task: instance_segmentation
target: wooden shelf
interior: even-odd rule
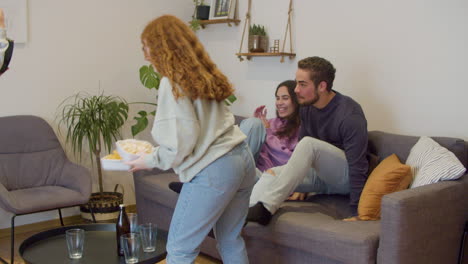
[[[281,60],[282,63],[284,61],[284,57],[288,56],[291,60],[292,59],[297,55],[295,53],[277,52],[275,53],[263,52],[261,53],[236,53],[236,54],[242,62],[243,58],[241,57],[244,56],[249,60],[253,57],[282,57]]]
[[[206,26],[204,25],[213,24],[219,24],[226,23],[229,25],[227,26],[232,26],[231,23],[234,23],[236,26],[242,21],[238,19],[215,19],[213,20],[200,20],[200,23],[203,29]]]

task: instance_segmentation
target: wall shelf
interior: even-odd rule
[[[250,33],[252,29],[251,24],[251,4],[253,0],[248,0],[248,6],[246,16],[244,22],[244,27],[241,41],[239,51],[236,55],[240,61],[243,61],[245,56],[249,60],[253,57],[281,57],[280,62],[283,63],[284,61],[284,57],[288,57],[291,59],[295,58],[296,54],[297,53],[293,53],[292,42],[291,16],[292,10],[292,0],[289,0],[288,17],[282,48],[280,49],[279,39],[274,41],[275,45],[269,49],[270,52],[264,52],[260,53],[250,52],[243,53],[242,51],[244,42],[244,38],[247,32],[249,44],[248,52],[251,50],[250,44],[251,40],[250,37]],[[285,52],[285,48],[288,34],[289,33],[290,52]],[[267,46],[265,51],[269,50]],[[258,45],[262,47],[262,44]]]
[[[263,52],[259,53],[236,53],[236,54],[242,62],[242,56],[244,56],[249,60],[253,57],[282,57],[281,60],[282,63],[284,61],[284,57],[288,56],[291,60],[292,59],[297,55],[294,53],[279,52],[271,53],[266,52]]]
[[[239,19],[215,19],[211,20],[200,20],[200,23],[203,29],[206,26],[204,25],[213,24],[218,24],[227,23],[229,27],[230,26],[233,26],[231,25],[232,23],[236,25],[236,26],[242,21]]]

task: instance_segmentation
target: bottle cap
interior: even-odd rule
[[[125,207],[125,204],[119,204],[120,209],[121,208]]]

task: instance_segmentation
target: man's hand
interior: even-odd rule
[[[301,201],[305,200],[306,196],[307,198],[307,193],[294,192],[294,193],[289,196],[287,200],[292,201]]]
[[[276,176],[276,175],[272,169],[269,169],[265,171],[267,173],[273,175],[271,176]]]
[[[0,8],[0,28],[5,28],[5,19],[4,12],[2,8]]]
[[[266,118],[267,113],[267,109],[266,109],[265,105],[262,105],[257,108],[254,113],[254,117],[261,119],[262,122],[265,128],[269,128],[270,125],[269,124],[268,120]]]

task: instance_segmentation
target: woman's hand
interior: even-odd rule
[[[131,166],[131,169],[130,167],[129,172],[133,172],[141,170],[151,170],[151,168],[147,167],[146,163],[145,162],[145,157],[149,154],[143,153],[139,153],[137,154],[141,156],[140,157],[132,161],[125,162],[123,163]]]
[[[266,105],[262,105],[262,106],[257,107],[254,113],[254,117],[261,119],[262,122],[265,128],[269,128],[270,126],[270,125],[267,119],[266,120],[267,110],[265,106]]]

